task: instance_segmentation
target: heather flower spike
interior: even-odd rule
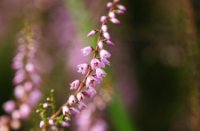
[[[87,107],[87,103],[92,99],[95,97],[98,92],[98,88],[96,88],[97,84],[100,84],[103,80],[103,79],[106,75],[106,73],[104,69],[107,65],[110,65],[108,58],[112,57],[111,56],[110,52],[104,49],[105,46],[111,46],[115,44],[111,41],[111,37],[108,28],[109,22],[113,23],[114,24],[119,24],[120,22],[117,17],[118,14],[123,14],[126,10],[126,9],[123,5],[119,4],[119,0],[113,0],[112,2],[108,2],[106,6],[109,10],[107,14],[108,15],[105,15],[101,16],[100,21],[102,25],[96,30],[91,30],[87,35],[87,37],[91,37],[95,35],[97,35],[98,39],[96,46],[96,47],[87,46],[82,49],[81,50],[81,51],[85,57],[91,54],[92,56],[91,60],[87,63],[83,63],[78,65],[78,71],[76,72],[80,73],[86,76],[84,76],[82,81],[78,80],[75,80],[71,83],[69,88],[74,91],[74,92],[70,94],[70,95],[64,104],[56,111],[52,109],[52,114],[46,118],[41,120],[40,127],[47,130],[48,130],[48,128],[52,129],[53,128],[57,128],[61,127],[65,128],[70,126],[71,117],[76,116],[80,113],[80,111]],[[28,68],[29,72],[35,69],[30,64]],[[21,67],[21,63],[16,63],[16,68],[20,68]],[[39,111],[40,114],[41,112],[45,114],[44,107],[40,107],[43,109]],[[51,106],[52,105],[52,104],[54,100],[52,98],[51,101],[49,101]],[[23,79],[23,76],[20,76],[20,80]],[[45,118],[42,115],[41,118]],[[42,122],[44,121],[45,123]]]
[[[30,115],[32,111],[33,108],[40,98],[41,97],[40,86],[41,82],[39,73],[36,64],[37,66],[36,56],[38,44],[36,34],[37,33],[33,31],[33,29],[30,25],[26,24],[24,28],[20,33],[20,35],[18,43],[18,48],[15,56],[13,60],[12,66],[15,71],[15,75],[13,79],[13,83],[15,87],[14,90],[14,97],[16,97],[12,100],[9,100],[3,104],[3,108],[7,114],[4,118],[8,118],[8,122],[3,125],[0,125],[0,129],[1,131],[1,126],[5,126],[6,127],[10,130],[19,130],[22,121],[27,120]],[[40,123],[41,127],[45,124],[44,123]],[[34,78],[38,77],[36,82]],[[1,122],[1,117],[0,115],[0,124]],[[14,127],[13,122],[15,122],[15,126]]]

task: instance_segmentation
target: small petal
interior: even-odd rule
[[[100,60],[96,58],[93,58],[91,61],[91,68],[94,69],[100,67]]]
[[[97,32],[99,31],[94,30],[90,31],[87,35],[87,37],[91,37],[97,34]]]
[[[65,127],[70,127],[70,123],[66,122],[62,122],[62,126]]]
[[[76,101],[76,99],[74,95],[71,95],[68,100],[69,105],[71,105],[75,103]]]
[[[70,108],[69,110],[68,106],[64,106],[63,105],[62,110],[63,115],[71,113],[70,112]]]
[[[106,39],[110,39],[110,34],[108,32],[104,32],[103,35]]]
[[[101,66],[103,69],[106,65],[110,65],[110,62],[105,58],[106,59],[101,59]]]
[[[96,70],[96,74],[97,78],[100,78],[105,77],[106,73],[105,71],[100,68],[97,68]]]
[[[77,97],[78,101],[82,101],[84,98],[84,96],[82,92],[79,92],[76,97]]]
[[[88,47],[85,47],[82,49],[81,50],[84,56],[88,56],[92,51],[94,49],[90,46],[86,46]]]
[[[107,32],[108,30],[108,29],[107,25],[102,25],[101,29],[103,32]]]
[[[33,63],[27,63],[25,67],[25,69],[29,72],[33,72],[34,71],[34,67]]]
[[[126,12],[122,10],[116,10],[115,12],[118,14],[124,14]]]
[[[104,49],[103,48],[100,52],[100,57],[101,59],[105,59],[111,57],[111,54],[107,51]]]
[[[29,105],[27,104],[22,104],[19,109],[21,119],[27,119],[29,116],[31,112],[31,109]]]
[[[70,89],[72,90],[74,90],[78,89],[79,85],[80,85],[80,81],[78,80],[73,81],[70,85]]]
[[[114,24],[120,24],[120,21],[116,18],[111,18],[110,21]]]

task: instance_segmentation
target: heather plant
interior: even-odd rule
[[[5,102],[3,106],[4,111],[8,114],[1,116],[0,117],[0,130],[2,131],[15,130],[19,130],[21,126],[21,122],[27,120],[33,110],[33,108],[37,103],[40,99],[41,95],[40,87],[41,85],[41,81],[40,74],[36,66],[37,60],[36,56],[38,47],[38,36],[35,34],[34,27],[32,27],[28,24],[25,24],[24,29],[19,33],[18,44],[17,42],[18,48],[16,54],[13,59],[12,67],[15,71],[15,75],[13,79],[14,91],[14,95],[13,93],[14,98]]]
[[[60,107],[56,111],[56,106],[55,101],[53,95],[54,90],[51,90],[50,98],[49,96],[43,104],[42,102],[36,112],[39,113],[42,119],[40,123],[40,127],[44,130],[48,130],[50,129],[55,130],[59,128],[68,127],[70,126],[70,122],[73,116],[78,116],[81,111],[87,107],[87,103],[94,98],[100,89],[96,88],[97,85],[101,83],[106,75],[104,68],[108,65],[110,65],[109,59],[111,56],[110,52],[105,49],[105,46],[112,46],[115,44],[111,40],[110,35],[108,31],[108,23],[110,22],[114,24],[119,24],[120,22],[116,15],[125,13],[126,9],[123,5],[119,4],[119,0],[115,0],[112,2],[107,2],[107,8],[109,9],[108,14],[100,18],[101,25],[100,29],[95,29],[90,31],[87,35],[87,37],[92,37],[96,35],[98,36],[97,43],[95,47],[87,46],[81,49],[83,56],[88,56],[92,53],[92,58],[89,63],[83,63],[78,65],[77,68],[78,68],[77,72],[85,75],[83,80],[74,80],[70,85],[70,90],[74,91],[68,98],[66,102]],[[49,109],[50,111],[52,113],[49,113]]]

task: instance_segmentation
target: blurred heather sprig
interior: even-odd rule
[[[40,98],[41,94],[40,89],[41,82],[40,75],[37,69],[36,64],[36,56],[38,45],[37,36],[30,25],[26,24],[25,25],[24,29],[20,32],[18,42],[18,47],[17,52],[14,58],[13,57],[13,62],[12,66],[15,71],[15,75],[13,81],[14,87],[15,85],[14,92],[14,99],[9,100],[3,104],[3,108],[7,115],[1,116],[0,119],[0,130],[5,130],[3,131],[12,130],[10,129],[18,130],[21,126],[21,121],[26,120],[30,115],[32,111],[32,109],[37,103]]]
[[[108,32],[108,23],[110,22],[114,24],[119,24],[120,22],[116,17],[117,14],[123,14],[126,10],[126,9],[123,5],[119,4],[119,0],[114,0],[113,2],[109,2],[107,3],[107,7],[109,10],[107,15],[101,17],[100,20],[102,24],[100,28],[101,29],[97,29],[90,31],[87,35],[87,37],[91,37],[97,35],[98,35],[98,39],[96,47],[89,46],[85,47],[81,50],[83,54],[83,56],[87,56],[93,53],[93,57],[89,63],[83,63],[78,65],[78,72],[84,75],[85,75],[82,81],[78,80],[74,80],[70,85],[70,89],[75,91],[69,97],[67,101],[66,101],[55,113],[53,108],[51,108],[52,113],[51,111],[50,115],[48,115],[49,105],[53,107],[51,102],[49,102],[48,97],[46,102],[40,105],[39,109],[36,111],[41,114],[40,115],[42,119],[40,123],[40,128],[44,129],[42,130],[54,129],[62,127],[66,127],[70,126],[70,121],[72,116],[77,116],[80,112],[82,110],[88,106],[85,104],[87,100],[86,98],[91,99],[93,99],[97,92],[95,88],[97,84],[100,84],[105,76],[106,76],[106,72],[102,69],[104,68],[108,65],[110,65],[108,58],[112,57],[111,56],[111,55],[108,51],[104,49],[104,46],[108,45],[109,46],[113,46],[114,44],[110,39],[110,35]]]

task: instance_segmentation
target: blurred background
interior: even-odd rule
[[[109,31],[116,46],[107,48],[112,52],[111,67],[105,69],[108,74],[100,88],[102,89],[93,103],[99,103],[91,107],[96,110],[81,112],[85,114],[89,112],[92,114],[88,120],[81,115],[73,120],[72,125],[68,130],[75,131],[200,131],[200,117],[199,82],[200,78],[199,73],[199,61],[200,56],[199,52],[200,38],[200,0],[169,0],[165,1],[155,0],[123,0],[120,2],[127,7],[126,15],[120,16],[121,25],[110,25]],[[76,65],[89,60],[82,56],[80,49],[86,45],[95,45],[96,38],[89,39],[85,37],[90,30],[98,28],[100,24],[99,18],[107,12],[106,6],[107,0],[1,0],[0,5],[0,106],[7,100],[14,98],[13,93],[14,84],[12,83],[15,71],[11,68],[12,60],[16,53],[18,35],[23,26],[24,21],[28,21],[38,29],[34,32],[38,35],[38,39],[39,46],[37,56],[37,65],[42,78],[42,83],[41,87],[43,95],[41,101],[45,99],[49,94],[50,89],[55,88],[57,105],[61,105],[66,101],[69,94],[69,83],[74,80],[82,77],[77,73]],[[39,130],[38,126],[40,119],[33,109],[32,116],[25,122],[20,130]],[[86,129],[84,121],[90,121]],[[4,113],[1,107],[0,114]]]

